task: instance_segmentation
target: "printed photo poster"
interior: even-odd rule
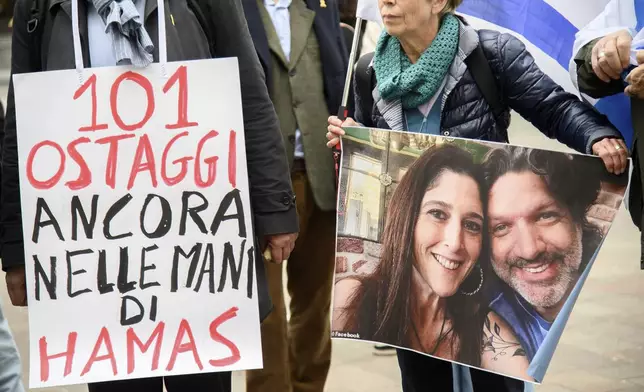
[[[30,387],[43,387],[124,379],[262,368],[262,359],[255,271],[256,256],[249,197],[239,74],[237,59],[216,59],[151,65],[147,68],[109,67],[82,70],[82,78],[76,70],[14,75],[16,105],[20,184],[28,298],[30,349]]]
[[[534,383],[541,383],[579,292],[622,201],[628,181],[627,174],[618,176],[608,173],[598,157],[471,140],[364,128],[347,128],[342,142],[332,334],[334,338],[378,342]]]

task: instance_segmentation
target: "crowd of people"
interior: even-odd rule
[[[264,368],[246,372],[246,389],[250,392],[323,392],[331,361],[331,302],[334,283],[337,184],[333,150],[347,126],[362,126],[507,143],[511,109],[527,119],[540,131],[581,153],[600,156],[608,172],[618,176],[625,173],[630,149],[620,132],[588,103],[565,91],[541,71],[522,42],[510,34],[475,29],[455,13],[462,0],[378,0],[383,26],[370,22],[361,31],[359,57],[369,59],[365,71],[372,82],[368,89],[355,81],[346,119],[335,116],[341,105],[355,21],[355,1],[329,0],[189,0],[186,8],[183,0],[167,0],[167,33],[176,38],[168,41],[168,61],[180,61],[221,57],[239,57],[248,173],[252,201],[265,207],[254,211],[255,234],[263,249],[265,274],[257,274],[271,297],[258,299],[264,308],[261,326]],[[644,52],[637,52],[633,64],[630,45],[638,24],[630,20],[619,26],[598,26],[594,21],[574,57],[581,91],[594,97],[621,94],[631,96],[635,141],[632,154],[635,166],[629,204],[635,225],[642,226],[642,174],[637,155],[642,114],[637,110],[644,95]],[[95,0],[78,2],[85,68],[120,65],[144,66],[159,61],[156,0]],[[12,27],[12,74],[75,68],[69,0],[15,0]],[[12,305],[27,306],[24,246],[22,231],[14,90],[10,84],[1,143],[0,256]],[[485,362],[481,341],[457,334],[468,321],[455,317],[448,306],[469,306],[467,300],[421,313],[427,320],[404,320],[431,325],[430,333],[412,342],[420,347],[435,347],[455,358],[467,357]],[[447,362],[406,350],[377,345],[374,352],[398,355],[403,391],[451,391],[459,370]],[[160,392],[164,383],[167,391],[231,391],[231,373],[217,373],[92,383],[87,386],[91,392],[114,391]],[[24,392],[20,359],[7,324],[0,311],[0,392]],[[474,369],[470,371],[473,391],[523,392],[524,382]],[[501,277],[505,264],[519,260],[526,265],[543,263],[543,252],[528,247],[498,248],[496,271]],[[488,94],[477,87],[480,72],[470,69],[471,55],[488,64],[495,103]],[[547,308],[534,293],[508,275],[507,284],[523,295],[541,317],[548,319]],[[457,290],[432,287],[431,270],[419,267],[424,283],[417,287],[434,296],[452,297]],[[367,309],[371,322],[357,326],[363,330],[377,330],[392,317],[378,309]],[[494,315],[501,321],[512,317],[512,298],[499,298]],[[450,170],[475,178],[479,177],[463,158],[462,167],[440,172],[440,181],[448,181]],[[365,292],[392,279],[387,277],[373,282],[342,282]],[[483,187],[477,189],[481,217],[492,210],[493,200],[482,194]],[[440,331],[448,324],[455,332],[453,340],[444,340]],[[490,166],[495,185],[507,173]],[[283,276],[287,276],[288,305],[283,292]],[[393,250],[387,263],[402,263]],[[422,264],[422,255],[417,254],[408,263]],[[141,45],[142,36],[150,36],[152,45]],[[401,274],[410,281],[398,283],[411,287],[412,274]],[[396,240],[391,246],[413,246]],[[621,5],[635,0],[612,0]],[[337,322],[352,323],[351,316]],[[129,13],[113,14],[126,7]],[[416,306],[432,306],[428,300]],[[32,39],[35,30],[42,37]],[[616,20],[605,16],[604,23]]]

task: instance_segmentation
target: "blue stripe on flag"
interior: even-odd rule
[[[640,31],[644,25],[644,0],[634,0],[635,10],[637,22],[636,29],[636,31]]]
[[[567,72],[576,34],[579,30],[555,9],[543,0],[464,0],[457,12],[484,20],[520,34],[546,54],[557,61]],[[628,146],[632,145],[633,133],[631,120],[630,101],[623,93],[600,99],[595,106],[599,111],[607,116],[623,135]],[[636,16],[644,15],[644,0],[636,0]],[[638,26],[644,25],[644,17],[638,19]]]
[[[606,115],[613,124],[624,136],[626,144],[629,148],[632,148],[633,134],[631,115],[631,105],[630,98],[624,94],[617,94],[615,95],[600,99],[595,106],[597,110]]]
[[[458,11],[490,22],[513,31],[524,36],[528,40],[538,47],[550,57],[554,59],[567,70],[571,56],[577,28],[555,9],[543,0],[464,0]]]

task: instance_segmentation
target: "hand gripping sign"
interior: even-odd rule
[[[77,30],[75,34],[76,70],[14,75],[22,210],[29,309],[31,387],[39,387],[143,377],[261,368],[262,364],[258,308],[255,287],[254,256],[238,65],[235,58],[166,63],[165,40],[160,40],[161,62],[142,69],[121,66],[83,70]],[[159,12],[161,32],[165,30],[163,12]]]

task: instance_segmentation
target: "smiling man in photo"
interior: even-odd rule
[[[532,359],[574,287],[599,245],[602,237],[601,231],[587,220],[586,215],[599,193],[601,184],[597,176],[583,176],[579,173],[588,172],[589,166],[577,158],[567,155],[518,147],[504,147],[489,151],[484,163],[487,184],[489,188],[488,225],[490,236],[490,262],[495,273],[506,285],[501,284],[502,289],[492,293],[490,308],[502,317],[511,325],[526,351],[528,358]]]

